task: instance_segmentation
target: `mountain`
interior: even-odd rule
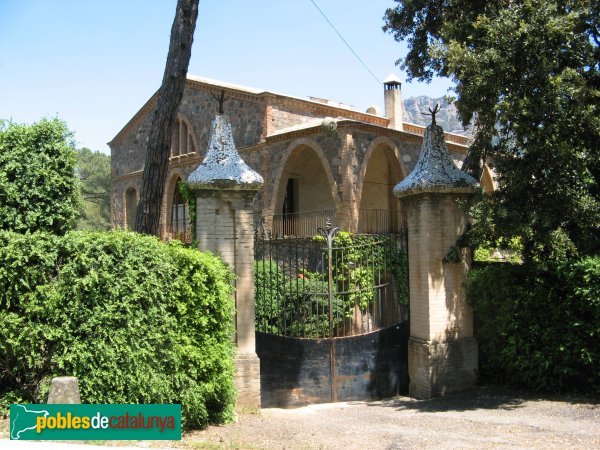
[[[425,126],[431,124],[431,116],[423,113],[429,113],[429,109],[433,109],[436,104],[440,104],[440,109],[436,116],[436,123],[441,126],[445,131],[470,137],[472,134],[472,126],[469,126],[467,130],[464,129],[459,118],[455,105],[448,103],[443,97],[439,98],[431,98],[426,96],[410,97],[404,101],[403,121]]]

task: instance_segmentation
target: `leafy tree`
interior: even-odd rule
[[[80,216],[77,225],[77,229],[94,230],[109,230],[111,226],[110,223],[110,195],[111,179],[110,156],[98,151],[93,151],[87,148],[77,149],[76,174],[81,182],[82,208]]]
[[[171,30],[170,45],[163,80],[158,93],[157,103],[153,114],[140,193],[140,199],[137,209],[135,228],[137,232],[159,235],[159,224],[163,193],[168,165],[170,142],[178,108],[183,94],[190,57],[198,9],[198,0],[178,0],[175,18]]]
[[[79,210],[79,200],[78,183],[75,173],[75,152],[73,148],[72,135],[65,123],[57,119],[43,119],[31,125],[17,124],[0,120],[0,229],[23,233],[33,231],[46,231],[57,234],[63,234],[74,226]]]
[[[497,170],[499,187],[490,200],[480,196],[471,211],[476,220],[470,243],[521,238],[524,261],[556,261],[573,256],[598,253],[600,245],[600,220],[599,181],[600,169],[600,3],[590,0],[503,0],[481,1],[453,0],[402,1],[396,8],[386,10],[384,30],[391,32],[397,40],[408,40],[409,52],[399,63],[407,70],[409,78],[430,81],[433,75],[450,76],[456,83],[457,107],[464,124],[475,118],[475,141],[466,160],[472,173],[483,160]]]

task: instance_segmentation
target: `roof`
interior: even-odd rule
[[[307,99],[274,92],[211,79],[188,74],[187,79],[188,83],[196,83],[215,88],[221,88],[239,92],[258,97],[265,96],[273,96],[288,100],[292,100],[313,105],[317,108],[323,108],[324,116],[332,116],[337,121],[347,120],[385,127],[384,121],[389,120],[384,116],[363,112],[342,103],[330,101]],[[108,144],[111,145],[122,137],[145,116],[151,112],[156,102],[157,96],[157,91],[146,103],[128,122]],[[279,136],[286,133],[319,126],[323,119],[311,119],[306,122],[275,131],[269,136]],[[404,131],[412,134],[423,135],[424,127],[414,124],[404,123]],[[468,143],[464,136],[446,133],[447,139],[455,145],[464,146]],[[385,82],[401,82],[396,75],[390,74]]]
[[[384,80],[384,84],[401,84],[401,81],[397,75],[393,73],[392,73]]]

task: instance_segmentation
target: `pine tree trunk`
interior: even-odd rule
[[[157,103],[153,113],[140,194],[140,199],[137,209],[135,228],[137,232],[159,236],[160,230],[159,226],[161,214],[162,201],[169,159],[170,143],[178,108],[182,98],[186,80],[198,10],[198,0],[178,0],[175,18],[172,26],[169,50],[163,80],[158,95]]]

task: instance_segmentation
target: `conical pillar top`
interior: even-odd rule
[[[421,193],[447,192],[452,193],[473,193],[479,185],[477,180],[456,167],[450,155],[445,142],[443,129],[434,122],[426,128],[419,160],[411,173],[403,180],[394,187],[393,192],[395,196],[400,198]]]
[[[228,116],[224,114],[217,114],[212,121],[209,139],[209,144],[203,161],[188,178],[188,183],[191,189],[195,190],[202,189],[253,190],[259,190],[264,183],[262,176],[247,165],[238,152],[234,143],[231,126]]]

